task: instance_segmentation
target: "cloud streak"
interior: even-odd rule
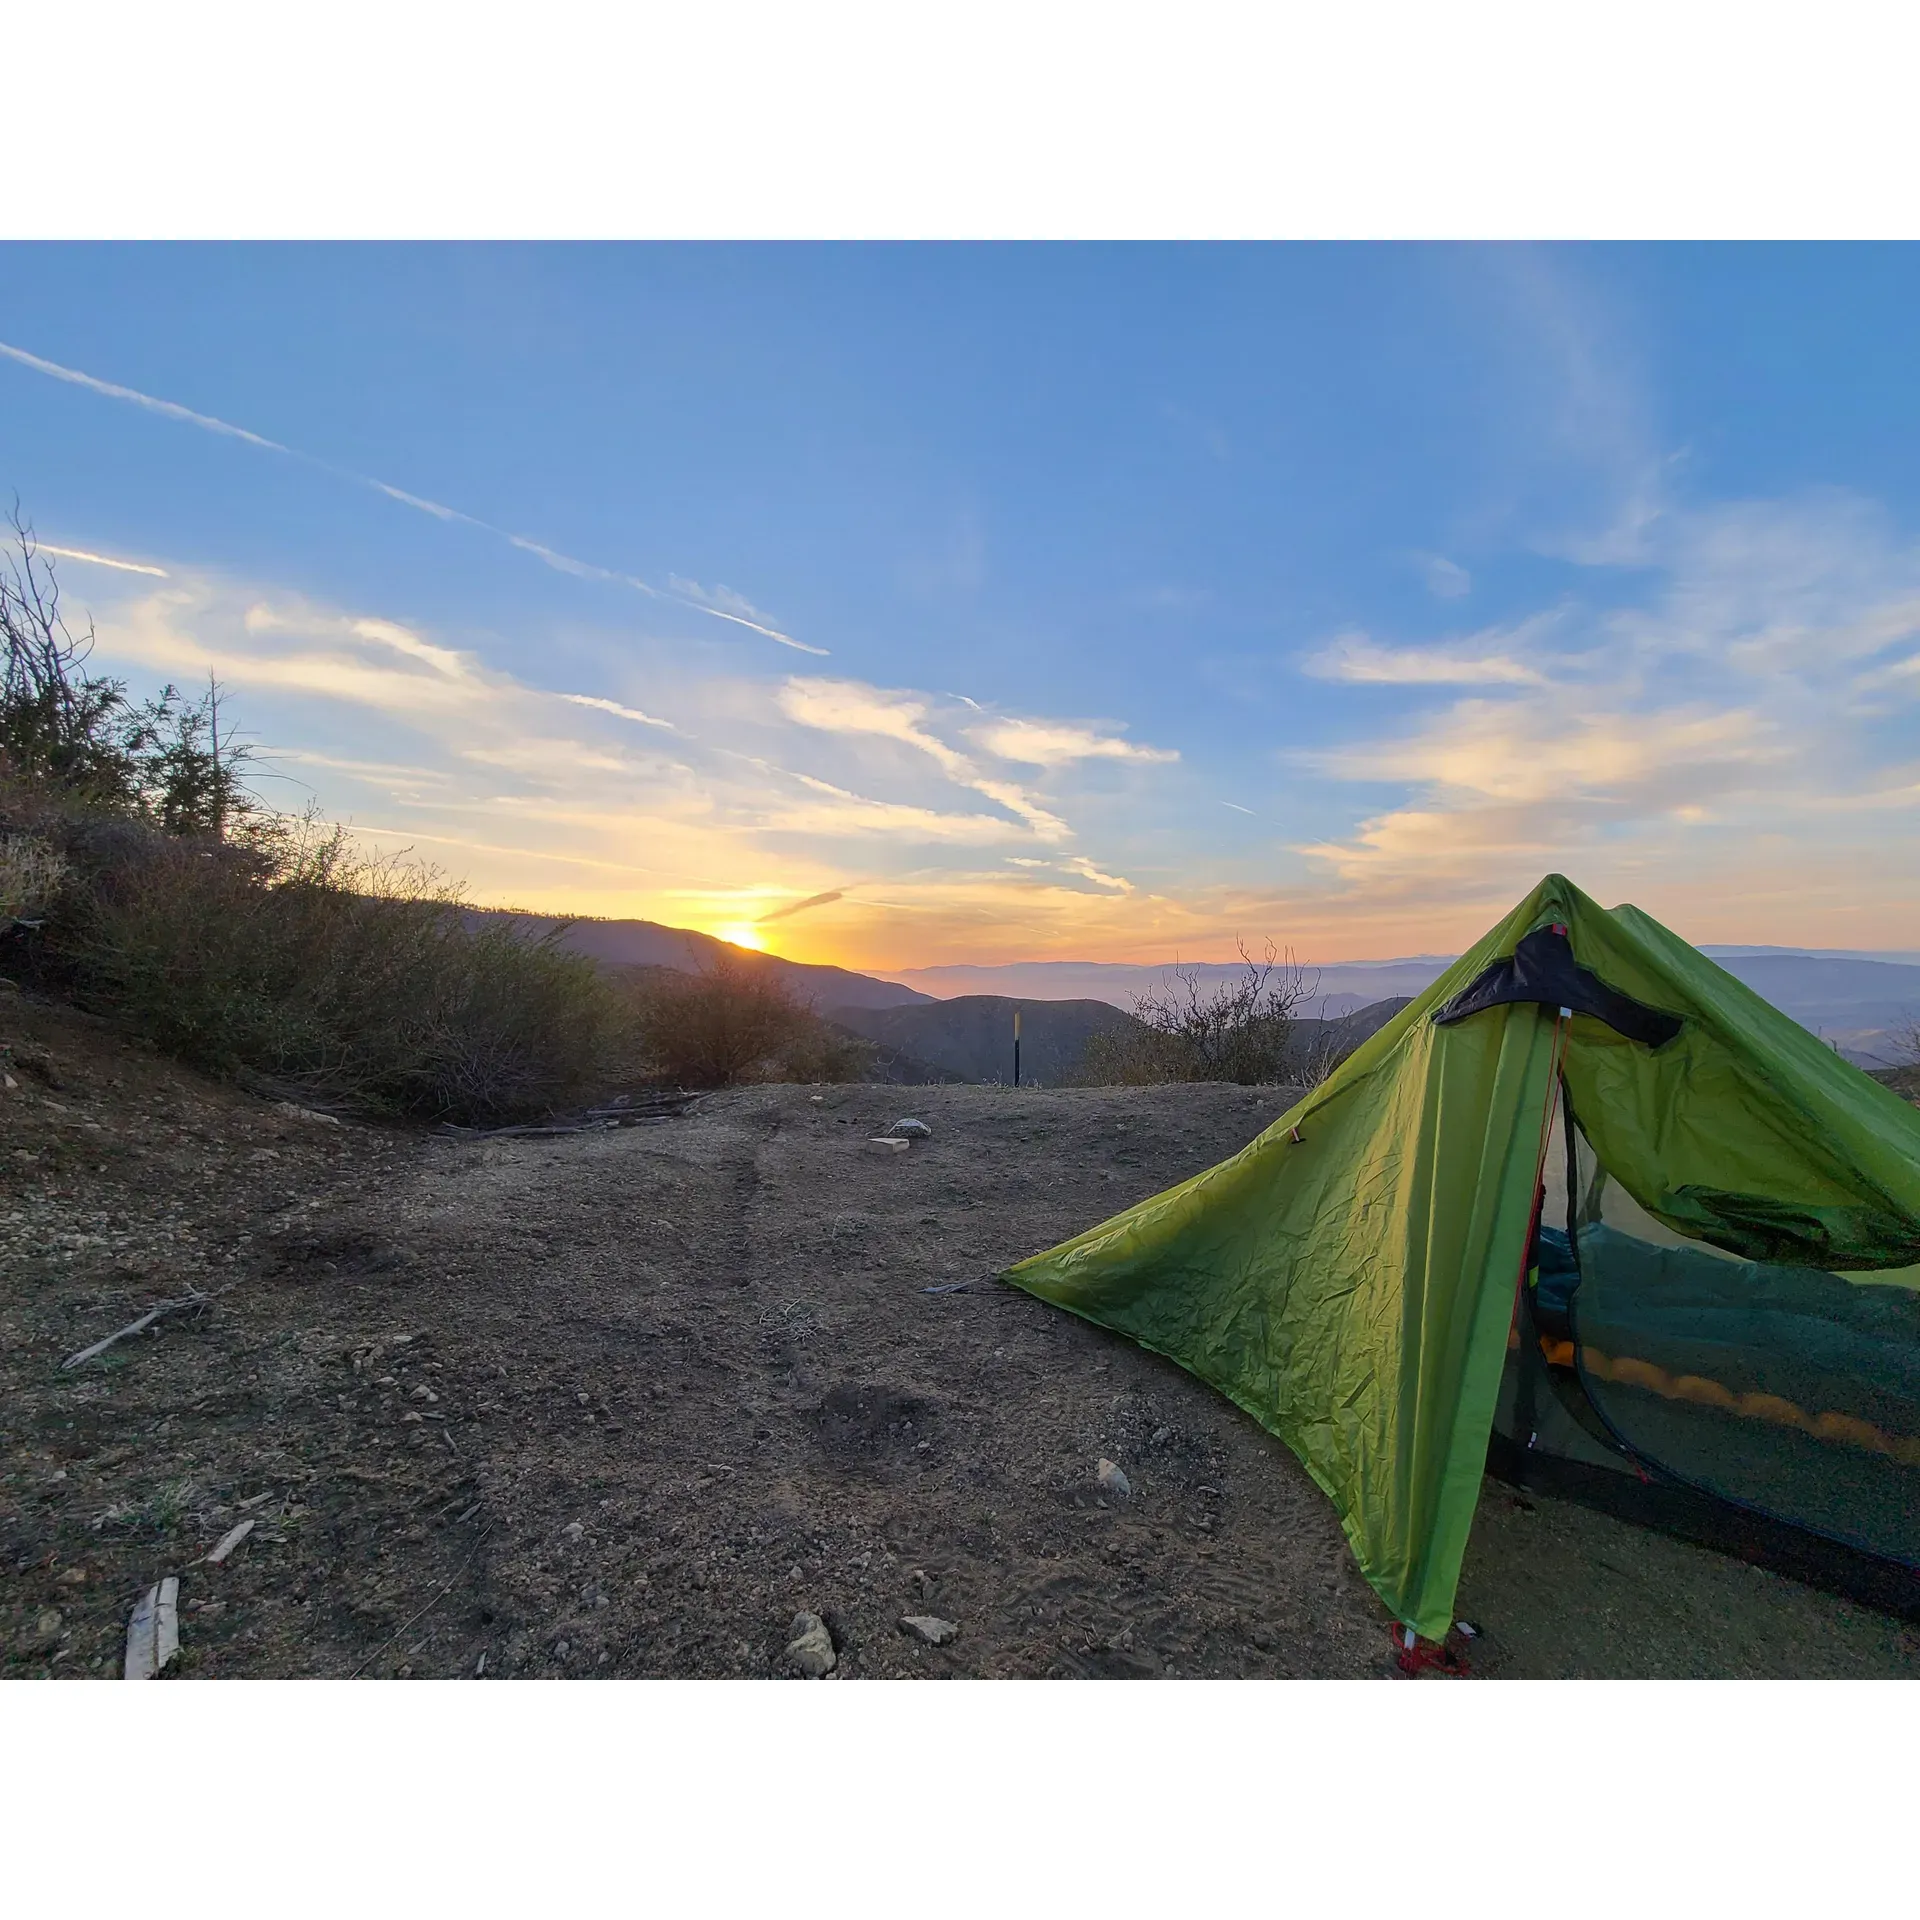
[[[44,375],[138,407],[149,412],[270,451],[286,454],[294,451],[280,443],[223,420],[51,361],[1,341],[0,355]]]
[[[832,734],[873,736],[907,746],[930,758],[952,782],[982,795],[1020,819],[1036,838],[1056,843],[1071,838],[1071,829],[1058,816],[1032,799],[1019,785],[987,777],[968,756],[928,729],[929,707],[924,699],[902,692],[881,690],[860,682],[790,678],[780,691],[780,707],[787,717],[804,726]]]
[[[574,693],[562,693],[555,697],[572,704],[609,713],[621,718],[650,727],[677,731],[673,722],[648,714],[643,711],[605,698]]]
[[[779,908],[761,916],[757,924],[768,925],[787,919],[819,907],[835,903],[846,897],[845,888],[834,888],[807,897]]]
[[[1140,745],[1114,735],[1102,735],[1085,726],[1007,717],[971,731],[969,737],[995,757],[1050,769],[1089,759],[1111,759],[1146,764],[1172,763],[1179,759],[1178,751]]]
[[[748,629],[788,648],[819,657],[828,657],[829,650],[799,640],[771,624],[686,593],[659,588],[637,576],[578,559],[552,547],[478,517],[191,408],[46,359],[17,346],[0,341],[0,356],[54,379],[139,408],[150,413],[289,458],[315,470],[363,488],[447,524],[465,525],[498,539],[570,577],[626,586],[660,602],[679,606]]]
[[[1382,646],[1363,633],[1341,635],[1303,662],[1304,670],[1314,678],[1355,684],[1423,686],[1464,685],[1538,686],[1546,677],[1538,668],[1506,651],[1470,640],[1450,646]]]
[[[34,545],[37,552],[99,566],[116,571],[165,579],[170,577],[166,569],[155,566],[112,557],[86,550],[56,545],[35,539]]]
[[[1763,937],[1740,931],[1759,911],[1791,911],[1790,939],[1815,915],[1856,915],[1854,945],[1885,944],[1892,930],[1868,931],[1872,915],[1910,918],[1920,874],[1903,821],[1919,789],[1906,716],[1920,697],[1920,550],[1864,501],[1822,494],[1662,514],[1654,592],[1640,602],[1595,612],[1568,605],[1508,631],[1439,646],[1385,647],[1355,636],[1308,662],[1309,670],[1353,681],[1464,690],[1409,728],[1289,761],[1332,780],[1401,788],[1403,797],[1338,835],[1295,847],[1351,901],[1451,914],[1465,897],[1498,901],[1555,866],[1602,886],[1612,874],[1657,912],[1660,887],[1688,917],[1717,912],[1719,928],[1693,937]],[[1523,649],[1514,642],[1548,623],[1565,628],[1579,651]],[[1837,816],[1857,823],[1838,836]]]

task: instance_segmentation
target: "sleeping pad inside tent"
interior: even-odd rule
[[[1752,1527],[1843,1559],[1879,1600],[1907,1609],[1920,1586],[1920,1114],[1635,907],[1607,910],[1553,876],[1315,1090],[1231,1159],[1011,1269],[1008,1281],[1164,1354],[1219,1388],[1292,1448],[1336,1507],[1361,1569],[1399,1622],[1434,1640],[1445,1634],[1485,1468],[1713,1538],[1712,1515],[1743,1551]]]

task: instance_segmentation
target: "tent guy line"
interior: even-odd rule
[[[469,526],[535,557],[554,570],[574,577],[625,586],[651,598],[745,628],[791,649],[818,657],[829,657],[830,650],[800,640],[771,625],[655,585],[635,575],[579,559],[472,514],[410,492],[379,479],[197,410],[44,358],[16,345],[0,341],[0,355],[42,375],[292,460],[360,488],[370,490],[446,524]]]

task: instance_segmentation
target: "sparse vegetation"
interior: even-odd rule
[[[47,913],[59,896],[69,873],[65,858],[46,841],[26,834],[0,835],[0,930],[20,921],[32,921]]]
[[[1255,1085],[1281,1084],[1301,1077],[1295,1048],[1296,1012],[1317,986],[1289,954],[1282,955],[1268,942],[1262,959],[1255,960],[1241,942],[1242,974],[1208,988],[1195,968],[1169,968],[1160,991],[1134,997],[1135,1026],[1090,1037],[1080,1077],[1085,1084],[1142,1085],[1208,1081]]]
[[[247,1069],[292,1083],[316,1098],[393,1114],[483,1122],[545,1111],[580,1095],[606,1067],[622,1033],[622,1006],[593,962],[505,919],[476,920],[437,870],[406,860],[372,861],[311,815],[291,820],[264,807],[245,784],[247,752],[222,731],[219,686],[192,702],[172,688],[137,706],[122,683],[89,671],[93,634],[73,635],[62,616],[56,578],[16,514],[14,547],[0,573],[0,965],[63,991],[174,1055],[220,1074]]]

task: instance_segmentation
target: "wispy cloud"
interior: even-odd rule
[[[1429,593],[1440,599],[1462,598],[1471,591],[1472,577],[1468,571],[1452,560],[1438,553],[1415,556]]]
[[[34,544],[37,552],[103,567],[116,571],[164,579],[169,577],[167,570],[156,566],[113,557],[82,549],[67,547],[36,540]]]
[[[1438,648],[1382,648],[1350,640],[1313,663],[1331,677],[1472,689],[1405,729],[1293,760],[1323,778],[1402,788],[1404,799],[1359,820],[1348,834],[1297,848],[1341,884],[1345,897],[1453,912],[1464,896],[1500,897],[1557,865],[1602,886],[1611,874],[1658,900],[1661,887],[1692,917],[1713,910],[1726,933],[1787,891],[1823,915],[1855,911],[1912,883],[1902,823],[1917,771],[1891,717],[1920,692],[1920,550],[1863,501],[1821,495],[1664,514],[1653,593],[1606,610],[1554,609],[1556,651],[1486,646],[1488,635]],[[1840,841],[1830,823],[1838,813],[1861,823]]]
[[[721,584],[709,592],[696,582],[669,575],[669,584],[682,603],[761,634],[784,646],[816,657],[828,657],[829,650],[799,640],[770,623],[770,618],[744,596]]]
[[[654,728],[676,730],[673,722],[648,714],[641,710],[605,698],[574,693],[564,693],[557,696],[561,700],[580,706],[606,712],[621,718]]]
[[[1671,807],[1778,761],[1784,750],[1776,727],[1752,710],[1739,708],[1645,712],[1609,710],[1554,697],[1505,702],[1464,701],[1416,734],[1302,756],[1303,761],[1344,780],[1421,782],[1465,800],[1539,806],[1560,799],[1605,799],[1633,805]]]
[[[1316,678],[1358,684],[1399,685],[1500,685],[1527,686],[1544,684],[1546,677],[1537,666],[1480,639],[1447,645],[1385,647],[1359,632],[1340,635],[1302,663],[1305,671]]]
[[[930,711],[924,700],[906,693],[878,689],[866,683],[813,677],[788,679],[780,690],[779,704],[787,716],[801,725],[831,733],[869,735],[894,740],[929,756],[952,778],[969,782],[975,774],[968,757],[936,736],[925,725]]]
[[[1021,820],[1037,838],[1058,843],[1072,836],[1066,822],[1016,784],[986,776],[968,755],[930,731],[930,708],[924,696],[875,688],[860,682],[795,677],[787,681],[780,692],[780,707],[787,717],[804,726],[829,733],[872,736],[910,747],[933,761],[950,781],[988,798]]]
[[[846,897],[846,888],[833,888],[807,897],[781,907],[760,917],[758,924],[769,925],[798,915],[816,908],[838,902]]]
[[[399,503],[432,516],[446,523],[461,523],[479,526],[484,524],[453,508],[374,479],[365,482],[376,491]]]
[[[1551,488],[1524,487],[1525,496],[1548,491],[1551,502],[1527,508],[1530,515],[1551,515],[1530,529],[1535,548],[1588,566],[1633,567],[1651,563],[1660,526],[1671,505],[1668,477],[1674,455],[1663,439],[1631,319],[1565,253],[1541,246],[1489,249],[1477,261],[1502,290],[1513,340],[1512,375],[1519,385],[1528,446],[1554,463]]]
[[[1141,745],[1112,734],[1102,734],[1080,725],[1007,717],[970,730],[969,739],[1000,758],[1045,768],[1064,766],[1086,759],[1109,759],[1149,764],[1177,762],[1178,751]]]
[[[1062,817],[1014,784],[991,780],[939,730],[965,709],[942,709],[939,699],[832,681],[797,721],[761,681],[726,677],[671,682],[687,731],[614,697],[532,686],[428,629],[371,614],[342,612],[288,593],[178,569],[167,582],[125,579],[124,599],[95,605],[102,664],[174,678],[211,672],[235,688],[250,725],[277,744],[275,755],[362,838],[389,851],[412,846],[471,880],[476,898],[546,910],[631,914],[709,928],[761,915],[818,958],[874,960],[857,946],[903,924],[956,930],[972,917],[1008,929],[1082,924],[1136,884],[1112,860],[1053,854],[1031,867],[998,867],[1000,857],[1053,848],[1072,834]],[[814,760],[805,769],[780,764],[800,744]],[[861,750],[863,741],[905,757],[884,762]],[[663,641],[656,659],[670,671],[681,656]],[[629,652],[622,672],[643,670]]]
[[[1221,801],[1221,805],[1229,809],[1251,817],[1259,817],[1254,811],[1236,803],[1225,801]]]
[[[1002,818],[980,813],[954,813],[907,803],[875,799],[810,775],[796,775],[798,782],[821,799],[810,803],[770,806],[758,816],[758,824],[768,831],[828,838],[877,835],[938,844],[989,845],[1024,837],[1022,826]]]
[[[647,596],[746,628],[789,648],[824,658],[830,650],[801,641],[770,623],[765,615],[750,616],[699,592],[658,588],[638,576],[577,558],[548,545],[481,518],[204,413],[49,360],[0,341],[0,356],[47,376],[158,415],[283,456],[428,515],[444,524],[460,524],[487,533],[569,577],[629,587]],[[733,595],[743,608],[750,604]]]
[[[1110,889],[1122,894],[1132,894],[1135,890],[1134,883],[1123,877],[1105,872],[1084,856],[1069,856],[1062,864],[1065,870],[1074,873],[1098,886]]]

